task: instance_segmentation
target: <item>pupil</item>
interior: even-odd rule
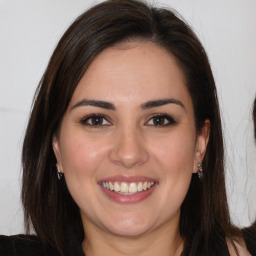
[[[163,123],[163,118],[159,117],[156,117],[154,121],[155,123],[155,125],[162,125]]]
[[[102,118],[100,117],[94,117],[92,120],[92,124],[95,125],[101,125],[102,123]]]

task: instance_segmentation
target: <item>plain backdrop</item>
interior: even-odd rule
[[[160,6],[168,6],[177,10],[189,23],[195,30],[205,47],[208,53],[216,81],[221,107],[225,137],[226,159],[226,176],[228,197],[233,222],[240,226],[248,225],[256,216],[256,185],[256,146],[253,139],[253,130],[251,114],[252,110],[252,103],[256,93],[256,0],[163,0],[153,2]],[[86,9],[99,1],[83,0],[0,0],[0,161],[1,165],[0,174],[0,234],[7,235],[24,232],[23,225],[23,216],[20,198],[21,164],[20,159],[22,142],[34,92],[48,62],[50,56],[60,37],[74,19]]]

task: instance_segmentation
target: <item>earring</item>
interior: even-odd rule
[[[63,177],[63,174],[60,170],[58,164],[56,164],[57,172],[57,176],[60,181]]]
[[[201,181],[203,178],[203,171],[202,164],[200,163],[198,163],[198,176]]]

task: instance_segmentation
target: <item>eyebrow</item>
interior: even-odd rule
[[[116,110],[116,108],[113,103],[108,102],[99,100],[93,100],[83,99],[71,107],[71,111],[72,110],[75,108],[83,106],[92,106],[110,110]],[[145,103],[140,106],[142,110],[150,109],[151,108],[163,106],[169,104],[175,104],[180,106],[185,109],[185,108],[182,102],[178,100],[171,98],[167,98],[169,99],[162,99],[149,101]]]
[[[176,104],[180,106],[185,109],[185,107],[181,101],[171,98],[166,98],[168,99],[162,99],[150,101],[145,103],[141,105],[141,107],[143,110],[152,108],[157,107],[158,107],[168,104]]]
[[[75,108],[83,106],[92,106],[106,109],[111,110],[116,110],[115,106],[112,103],[99,100],[90,100],[84,99],[80,101],[71,107],[71,111],[72,110]]]

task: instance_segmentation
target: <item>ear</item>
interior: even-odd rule
[[[59,171],[63,173],[63,170],[62,165],[60,149],[59,140],[57,136],[58,135],[54,135],[52,139],[52,143],[53,149],[56,159],[57,163],[56,162],[56,166],[59,170]]]
[[[194,164],[193,169],[193,173],[194,173],[198,172],[198,163],[202,163],[207,147],[209,139],[210,131],[210,122],[209,120],[205,120],[205,122],[200,132],[197,137],[195,152]]]

